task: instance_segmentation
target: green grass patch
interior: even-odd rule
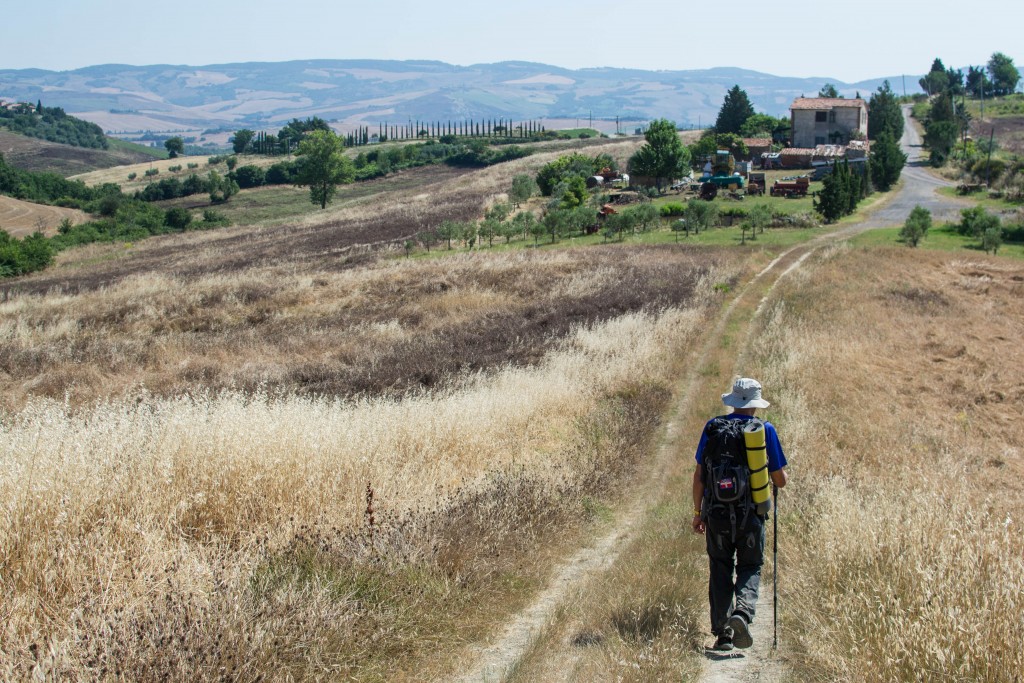
[[[1024,115],[1024,94],[1016,93],[1007,96],[995,98],[985,98],[984,103],[985,118],[1019,117]],[[967,99],[967,109],[974,119],[980,118],[982,101],[978,99]]]
[[[976,205],[981,206],[992,212],[1012,211],[1020,208],[1024,206],[1024,202],[1015,202],[1002,198],[993,198],[985,191],[964,195],[959,193],[956,188],[950,187],[943,187],[938,190],[939,194],[960,199],[966,199],[975,202]]]
[[[169,154],[166,149],[150,147],[127,141],[108,137],[109,146],[111,150],[120,150],[128,152],[143,154],[150,156],[156,159],[165,159],[169,158]]]
[[[559,138],[565,139],[566,138],[577,139],[584,138],[596,138],[601,136],[601,132],[595,129],[589,128],[575,128],[556,131]]]
[[[980,254],[984,253],[977,239],[959,235],[953,225],[945,224],[929,230],[917,248],[951,252],[960,251]],[[905,246],[899,237],[900,227],[875,229],[859,234],[851,240],[851,244],[858,247],[882,247]],[[1024,242],[1004,242],[998,251],[998,256],[1024,259]]]

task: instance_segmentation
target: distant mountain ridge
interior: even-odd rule
[[[492,118],[596,121],[614,127],[613,121],[646,121],[664,116],[685,127],[712,123],[727,90],[735,84],[744,89],[757,110],[777,116],[784,115],[795,96],[815,94],[826,83],[832,83],[844,96],[869,96],[886,78],[847,83],[835,79],[782,77],[744,69],[725,67],[698,70],[654,71],[608,67],[575,70],[531,62],[505,62],[460,66],[434,61],[355,60],[304,60],[283,62],[257,62],[196,66],[170,65],[137,66],[110,64],[59,72],[36,69],[0,70],[0,100],[37,102],[60,107],[111,132],[204,130],[275,129],[292,119],[318,116],[346,127],[415,121],[454,121]],[[895,91],[903,91],[899,77],[889,77]],[[918,93],[916,76],[907,79]]]

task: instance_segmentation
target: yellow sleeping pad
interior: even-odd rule
[[[770,480],[768,469],[766,442],[766,434],[763,421],[753,418],[744,428],[744,440],[746,449],[747,461],[750,474],[751,495],[758,514],[763,515],[770,511],[771,505],[769,486]]]

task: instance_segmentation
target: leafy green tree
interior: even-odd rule
[[[517,209],[522,203],[527,201],[540,190],[534,178],[527,174],[519,174],[513,177],[512,186],[510,194],[510,198]]]
[[[982,236],[982,248],[987,253],[991,252],[994,256],[1002,244],[1002,230],[1000,226],[996,225],[986,229]]]
[[[258,187],[265,183],[265,171],[260,167],[253,165],[246,165],[240,167],[234,171],[234,177],[240,188],[244,189]]]
[[[682,232],[688,235],[689,231],[689,226],[684,218],[680,218],[672,221],[670,228],[674,236],[674,241],[678,243],[679,232]]]
[[[834,85],[830,83],[826,83],[821,89],[818,94],[818,97],[823,98],[840,98],[841,96]]]
[[[563,208],[556,208],[548,211],[544,216],[542,221],[547,233],[551,238],[551,243],[555,243],[560,237],[568,233],[570,228],[570,220],[571,210]]]
[[[815,208],[822,217],[828,222],[834,222],[850,212],[851,194],[849,165],[845,163],[836,163],[831,171],[823,180],[823,188],[819,193]]]
[[[996,52],[991,57],[987,66],[995,95],[1007,95],[1014,92],[1020,80],[1020,75],[1011,58],[1000,52]]]
[[[277,140],[286,151],[293,149],[297,145],[298,145],[306,134],[316,131],[331,132],[331,128],[326,121],[318,117],[314,116],[305,120],[294,119],[283,127],[278,133]]]
[[[594,160],[582,154],[573,153],[568,155],[564,155],[542,167],[536,177],[536,182],[543,196],[551,196],[556,186],[563,181],[573,177],[579,177],[585,179],[595,173]]]
[[[422,245],[429,254],[430,248],[438,242],[438,235],[436,231],[428,229],[418,232],[416,236],[417,241]]]
[[[709,131],[702,135],[698,141],[689,146],[692,163],[697,164],[714,155],[717,150],[727,150],[735,157],[744,157],[750,152],[740,135],[728,133],[724,134],[716,134]]]
[[[438,237],[446,242],[448,251],[452,249],[452,242],[460,237],[462,232],[460,224],[456,221],[446,220],[441,223],[436,230]]]
[[[978,206],[961,210],[961,221],[956,227],[958,234],[973,237],[980,240],[988,230],[995,228],[1000,228],[1001,222],[998,216],[989,212],[982,207]]]
[[[768,137],[774,139],[781,137],[788,131],[791,125],[790,119],[785,117],[777,118],[766,114],[756,113],[747,118],[741,129],[740,136],[749,138]]]
[[[355,175],[354,165],[343,153],[343,142],[332,130],[314,130],[306,135],[299,144],[297,155],[301,157],[294,185],[310,188],[310,199],[313,204],[319,204],[322,210],[332,200],[338,184],[353,182]]]
[[[871,146],[869,163],[871,178],[878,190],[887,191],[899,180],[903,168],[907,160],[907,155],[903,153],[888,130],[884,130]]]
[[[904,120],[901,108],[895,94],[892,90],[889,82],[887,79],[870,98],[869,103],[868,137],[872,140],[877,140],[883,131],[888,131],[893,141],[899,141],[903,135],[904,125]]]
[[[931,212],[917,204],[909,215],[900,231],[899,236],[905,243],[912,247],[917,247],[919,243],[925,236],[932,223]]]
[[[637,151],[630,160],[628,168],[631,174],[653,177],[660,192],[663,180],[672,180],[686,174],[689,170],[690,156],[689,150],[683,145],[676,128],[675,123],[666,119],[658,119],[650,124],[645,134],[646,144]]]
[[[542,221],[537,219],[532,213],[530,213],[531,219],[526,224],[529,234],[534,237],[534,246],[537,247],[540,237],[546,234],[547,228],[546,224]]]
[[[658,223],[660,219],[660,211],[653,203],[649,202],[639,204],[628,207],[626,213],[630,214],[633,221],[634,230],[639,229],[640,232],[646,232]]]
[[[924,91],[930,96],[944,91],[948,85],[948,73],[940,58],[936,58],[933,62],[929,73],[919,80],[919,84]]]
[[[216,170],[211,170],[207,181],[207,185],[211,203],[222,203],[227,201],[239,191],[239,186],[232,178],[221,176]]]
[[[164,223],[173,230],[180,231],[185,230],[192,221],[192,215],[188,210],[180,207],[174,207],[167,210],[165,214]]]
[[[242,154],[248,151],[248,149],[255,135],[255,131],[248,129],[237,130],[232,139],[233,150],[237,154]]]
[[[759,232],[763,233],[764,229],[771,225],[773,218],[771,208],[766,204],[760,204],[751,208],[748,214],[747,220],[753,233]]]
[[[965,83],[965,88],[968,94],[976,98],[980,98],[993,92],[993,88],[991,83],[988,78],[985,68],[970,66],[967,73]]]
[[[502,222],[493,217],[485,217],[477,226],[477,233],[481,242],[487,240],[488,247],[492,247],[494,238],[501,233],[502,226]]]
[[[165,141],[164,145],[169,153],[170,158],[176,158],[184,153],[184,140],[180,137],[176,136],[170,138]]]
[[[692,199],[687,202],[684,216],[687,226],[697,234],[702,230],[706,230],[717,225],[720,211],[717,204],[697,199]]]
[[[741,89],[737,84],[727,92],[722,106],[718,114],[714,128],[715,133],[730,133],[739,134],[743,125],[750,116],[754,115],[754,110],[745,91]]]
[[[929,148],[932,166],[940,166],[945,162],[957,140],[959,127],[952,104],[952,95],[941,95],[933,99],[925,125],[924,143]]]

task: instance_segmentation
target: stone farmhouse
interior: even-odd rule
[[[867,103],[862,99],[828,98],[797,98],[790,107],[791,115],[792,148],[813,148],[819,145],[846,145],[852,140],[866,140],[868,128],[868,112]]]

